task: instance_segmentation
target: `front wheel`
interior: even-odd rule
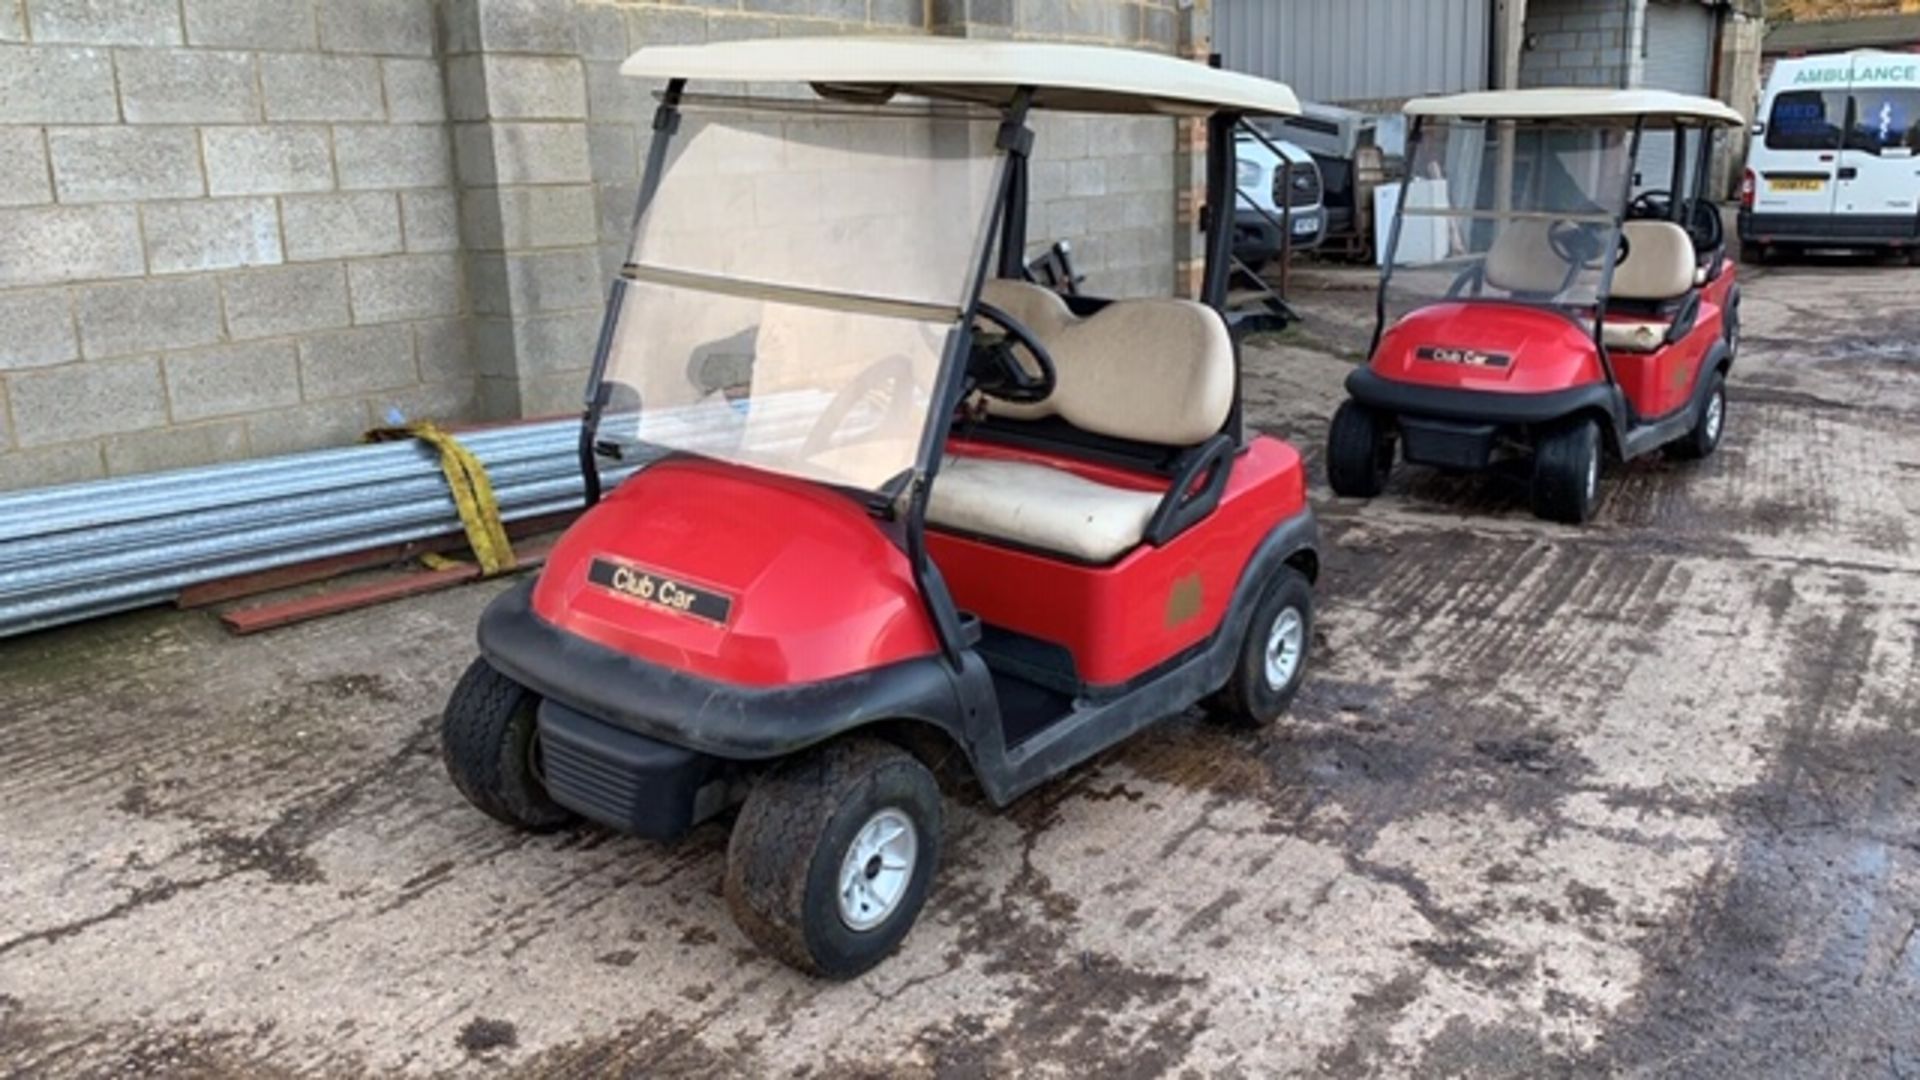
[[[485,659],[475,659],[457,684],[442,717],[441,734],[443,760],[454,785],[474,806],[503,823],[531,832],[548,832],[566,826],[576,816],[551,800],[539,776],[539,747],[536,715],[539,699],[535,694],[494,669]]]
[[[1712,382],[1692,428],[1687,434],[1666,447],[1668,456],[1683,460],[1699,460],[1711,455],[1717,448],[1724,434],[1726,413],[1725,376],[1718,372],[1711,374]]]
[[[1258,727],[1272,723],[1285,712],[1304,678],[1312,636],[1313,616],[1311,587],[1304,575],[1292,567],[1283,567],[1254,611],[1233,672],[1227,684],[1206,703],[1212,715],[1235,726]]]
[[[897,947],[915,921],[929,891],[941,848],[942,812],[938,787],[930,772],[907,752],[879,740],[855,737],[828,743],[782,763],[753,788],[743,805],[729,841],[725,895],[736,924],[754,943],[800,971],[836,979],[852,978],[877,964]]]
[[[1339,406],[1330,425],[1328,441],[1327,470],[1330,487],[1337,495],[1369,498],[1379,495],[1385,488],[1395,456],[1396,444],[1391,425],[1381,414],[1350,399]]]
[[[1583,524],[1590,519],[1597,504],[1602,448],[1599,428],[1593,420],[1582,418],[1550,429],[1537,438],[1530,489],[1532,510],[1539,518],[1570,524]]]

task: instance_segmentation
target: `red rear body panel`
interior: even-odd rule
[[[1289,444],[1257,436],[1234,462],[1230,481],[1215,512],[1162,547],[1142,546],[1109,566],[1089,566],[928,529],[927,546],[958,606],[991,624],[1060,645],[1071,651],[1081,680],[1102,687],[1128,682],[1209,637],[1226,614],[1234,588],[1254,551],[1272,529],[1306,509],[1305,474],[1299,454]],[[955,440],[953,453],[1015,458],[1053,465],[1105,483],[1148,490],[1165,488],[1153,478],[1076,460]]]
[[[1715,342],[1722,336],[1724,315],[1736,278],[1737,271],[1729,259],[1718,277],[1704,288],[1696,325],[1682,341],[1649,354],[1612,350],[1610,355],[1621,389],[1637,415],[1648,420],[1665,416],[1690,404],[1700,369]],[[1644,321],[1644,317],[1613,312],[1609,320]]]
[[[1402,318],[1385,333],[1370,365],[1376,374],[1400,382],[1439,388],[1516,393],[1543,393],[1559,391],[1602,380],[1605,375],[1591,334],[1573,321],[1551,311],[1510,303],[1483,301],[1447,301],[1421,308]],[[1484,366],[1423,359],[1419,354],[1422,349],[1462,350],[1507,358],[1505,366]]]
[[[938,642],[916,588],[908,561],[859,503],[826,487],[702,459],[665,460],[639,472],[581,518],[561,539],[535,589],[533,604],[538,616],[564,630],[635,657],[717,681],[750,686],[780,686],[832,678],[935,652]],[[696,589],[709,599],[704,616],[589,582],[596,561],[626,569],[628,581],[671,582],[679,596]],[[724,619],[712,618],[716,603],[726,606]]]

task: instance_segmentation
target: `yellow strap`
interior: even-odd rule
[[[517,562],[500,516],[498,504],[485,468],[476,456],[454,437],[431,423],[422,422],[400,429],[378,429],[367,434],[370,441],[391,441],[403,438],[419,439],[436,449],[469,544],[485,578],[514,570]],[[432,569],[443,569],[460,565],[457,561],[429,554],[422,559]]]

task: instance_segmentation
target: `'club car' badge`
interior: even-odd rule
[[[1474,367],[1504,369],[1510,367],[1512,360],[1510,355],[1484,352],[1465,348],[1430,346],[1424,346],[1417,349],[1416,355],[1420,360]]]
[[[589,566],[588,579],[590,583],[631,601],[723,625],[727,623],[731,615],[732,598],[720,593],[691,585],[651,570],[597,557]]]

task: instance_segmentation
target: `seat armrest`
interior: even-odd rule
[[[1203,519],[1218,506],[1230,475],[1235,440],[1223,433],[1216,434],[1187,455],[1177,469],[1172,483],[1147,525],[1143,538],[1149,544],[1161,547]]]
[[[1694,329],[1697,322],[1701,305],[1701,293],[1696,290],[1685,299],[1676,313],[1664,338],[1665,344],[1672,345],[1682,340]]]

